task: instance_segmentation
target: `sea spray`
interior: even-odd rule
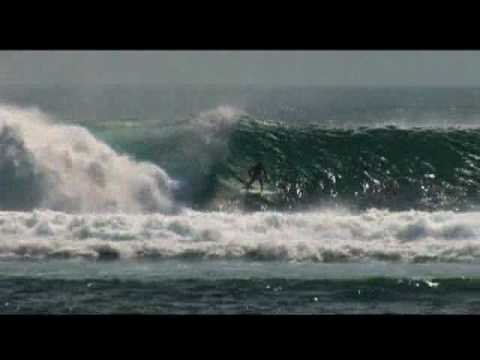
[[[28,210],[34,208],[43,208],[71,212],[98,212],[109,211],[132,212],[171,212],[175,210],[175,203],[171,200],[170,193],[173,182],[161,168],[151,163],[136,161],[127,155],[115,153],[109,146],[95,138],[87,129],[77,126],[54,123],[48,116],[36,109],[22,109],[11,106],[1,105],[0,110],[0,170],[7,175],[2,178],[2,194],[0,206],[5,209]]]

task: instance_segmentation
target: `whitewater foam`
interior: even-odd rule
[[[47,115],[36,109],[22,109],[10,106],[0,105],[0,128],[2,132],[0,139],[0,166],[5,174],[8,168],[16,181],[5,185],[11,187],[11,191],[16,191],[21,180],[28,183],[25,190],[31,192],[32,196],[39,197],[37,202],[30,201],[26,207],[40,207],[63,211],[78,212],[98,212],[107,211],[140,212],[156,211],[161,212],[172,212],[175,207],[170,197],[170,190],[174,183],[161,168],[150,163],[135,161],[126,155],[118,154],[105,144],[99,141],[87,130],[79,126],[56,124]],[[18,198],[13,200],[11,205],[20,207]],[[21,174],[25,173],[19,181]]]
[[[48,257],[125,258],[241,258],[263,260],[307,261],[332,263],[339,262],[360,262],[374,260],[400,262],[478,262],[480,258],[480,248],[479,213],[427,212],[389,212],[374,209],[361,214],[332,211],[322,211],[292,214],[269,212],[243,214],[237,213],[184,211],[175,215],[149,214],[126,215],[118,214],[69,214],[47,210],[29,212],[0,212],[0,256],[4,258],[13,257],[43,258]]]

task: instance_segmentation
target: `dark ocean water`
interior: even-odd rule
[[[413,266],[381,264],[322,265],[215,261],[211,262],[168,261],[161,263],[154,262],[84,263],[77,261],[48,261],[44,262],[2,262],[0,282],[0,312],[6,314],[256,314],[477,314],[480,309],[480,282],[475,277],[479,270],[479,266],[465,265],[461,266],[430,264]]]

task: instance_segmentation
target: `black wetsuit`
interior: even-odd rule
[[[267,177],[266,171],[261,162],[259,162],[248,171],[249,177],[250,175],[250,180],[246,186],[248,190],[255,180],[256,180],[260,183],[261,191],[263,191],[263,184]]]

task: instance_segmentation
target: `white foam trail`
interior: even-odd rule
[[[83,127],[55,124],[43,113],[34,109],[26,110],[11,106],[0,105],[0,130],[7,128],[16,132],[18,139],[33,156],[36,173],[44,175],[43,195],[40,207],[65,211],[94,212],[109,210],[131,212],[157,211],[166,212],[172,211],[174,206],[169,197],[169,189],[171,181],[166,173],[161,168],[149,163],[136,162],[127,156],[118,154],[105,144],[99,141]]]
[[[48,211],[36,211],[32,213],[12,212],[0,212],[0,257],[88,257],[95,258],[110,257],[117,258],[176,257],[225,258],[253,258],[259,260],[279,260],[325,262],[360,262],[374,260],[400,262],[480,262],[480,213],[426,212],[413,211],[392,213],[387,211],[372,210],[359,215],[329,211],[291,214],[267,212],[245,214],[216,212],[207,213],[184,210],[181,214],[173,215],[151,214],[147,215],[93,214],[77,215]]]

